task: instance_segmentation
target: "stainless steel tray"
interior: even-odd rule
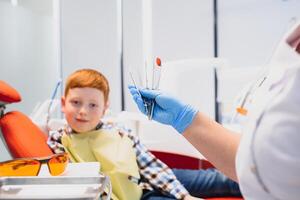
[[[73,176],[58,177],[0,177],[0,199],[10,199],[8,200],[17,199],[46,199],[50,200],[59,199],[74,199],[89,200],[100,199],[100,196],[106,187],[110,184],[108,177],[101,175],[97,176],[86,177],[71,177]]]

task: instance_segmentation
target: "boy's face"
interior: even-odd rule
[[[67,121],[70,127],[77,132],[85,132],[93,130],[97,125],[104,114],[108,106],[108,103],[104,101],[104,97],[103,92],[97,89],[93,88],[85,87],[87,88],[76,88],[70,89],[67,96],[62,98],[62,110],[64,113]]]

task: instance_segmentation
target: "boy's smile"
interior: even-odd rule
[[[93,130],[97,125],[102,117],[103,117],[104,113],[108,106],[108,103],[104,101],[104,97],[103,92],[99,90],[94,88],[85,87],[83,88],[74,88],[70,89],[66,97],[62,98],[62,110],[64,113],[67,121],[69,125],[74,131],[79,132],[85,132]]]
[[[79,122],[85,123],[83,122],[88,122],[88,120],[77,118],[75,119]]]

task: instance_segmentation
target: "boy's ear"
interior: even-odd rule
[[[105,114],[105,113],[109,107],[110,106],[110,102],[108,100],[104,106],[103,114]]]
[[[296,51],[300,54],[300,39],[299,42],[296,47]]]
[[[65,97],[63,97],[65,96],[61,97],[61,110],[64,114],[65,108]]]

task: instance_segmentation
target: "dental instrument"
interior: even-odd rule
[[[50,130],[49,124],[50,118],[50,112],[54,101],[58,90],[61,84],[62,84],[62,80],[60,78],[56,84],[55,88],[53,92],[48,106],[46,120],[46,127],[49,132]]]
[[[161,59],[158,57],[157,57],[153,66],[153,74],[152,89],[157,90],[159,87],[160,78],[161,74]]]
[[[152,103],[153,105],[152,101],[150,101],[144,98],[144,103],[146,104],[144,104],[146,108],[147,116],[150,121],[151,118],[151,113]],[[147,61],[145,61],[145,75],[146,89],[149,89],[148,78],[148,72]]]
[[[148,86],[148,73],[147,69],[148,71],[147,66],[147,61],[145,61],[145,77],[146,85],[146,89],[150,88]]]
[[[146,111],[147,114],[149,111],[148,106],[149,106],[145,100],[142,96],[139,90],[133,77],[133,75],[131,71],[129,69],[129,72],[130,76],[135,88],[137,89],[139,95],[143,100]]]
[[[155,60],[153,67],[152,85],[152,89],[155,90],[157,90],[159,87],[160,78],[161,74],[161,60],[158,56]],[[148,117],[150,121],[151,119],[152,121],[154,108],[155,107],[155,103],[156,102],[152,101],[150,107],[150,112]]]

